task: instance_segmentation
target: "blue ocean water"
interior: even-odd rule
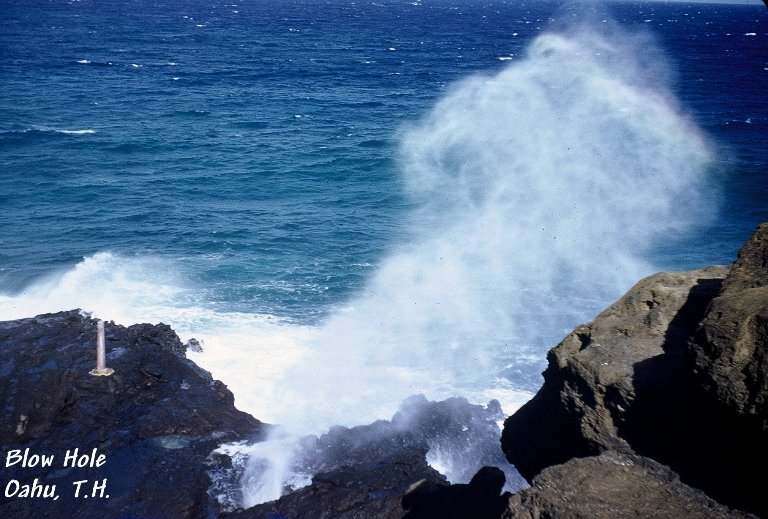
[[[210,293],[207,299],[231,309],[272,312],[312,321],[360,287],[392,243],[402,239],[401,222],[407,209],[395,160],[399,127],[422,116],[451,83],[473,72],[498,70],[508,63],[499,58],[520,56],[527,42],[556,21],[567,17],[558,4],[499,2],[405,2],[279,1],[231,3],[189,2],[9,2],[5,2],[0,41],[0,120],[1,172],[0,285],[4,292],[16,292],[50,271],[70,268],[87,256],[106,250],[125,255],[148,254],[174,259],[188,281]],[[665,269],[731,261],[738,245],[758,222],[766,220],[765,155],[768,78],[765,37],[766,13],[761,6],[650,4],[612,4],[609,10],[621,24],[647,26],[660,41],[676,74],[675,93],[707,133],[721,146],[722,192],[720,218],[681,243],[664,246],[653,261]]]
[[[382,1],[317,0],[215,1],[122,0],[36,1],[5,0],[0,25],[0,320],[77,307],[118,322],[163,321],[206,343],[199,361],[234,390],[238,405],[260,417],[309,429],[390,416],[400,399],[420,391],[433,398],[460,395],[479,400],[496,397],[513,407],[537,389],[546,351],[576,324],[590,319],[641,276],[656,271],[728,263],[757,224],[768,220],[768,14],[762,5],[623,3],[576,5],[542,2],[448,0]]]

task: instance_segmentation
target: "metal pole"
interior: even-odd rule
[[[90,371],[90,374],[96,376],[108,376],[114,373],[114,370],[106,367],[105,354],[105,335],[104,322],[100,320],[97,323],[97,364],[96,368]]]
[[[100,371],[104,370],[106,368],[105,353],[105,329],[103,321],[99,320],[97,323],[97,365],[96,369]]]

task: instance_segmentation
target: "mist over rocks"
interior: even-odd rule
[[[337,426],[319,437],[309,436],[300,440],[301,450],[295,454],[292,470],[312,474],[312,484],[283,495],[280,499],[223,515],[229,518],[285,517],[350,519],[355,518],[400,518],[404,513],[400,503],[403,495],[416,481],[430,489],[449,489],[453,492],[468,485],[449,485],[448,480],[437,469],[457,481],[474,479],[473,491],[459,500],[475,512],[485,506],[476,504],[477,497],[483,497],[486,485],[499,486],[494,492],[497,498],[506,481],[508,489],[517,490],[526,483],[504,458],[498,442],[500,432],[497,423],[503,416],[498,402],[493,401],[485,406],[471,404],[464,398],[452,398],[435,403],[420,395],[406,399],[391,420],[381,420],[368,425],[349,428]],[[488,471],[482,465],[499,465],[505,469],[494,468],[494,478],[472,477],[479,468],[482,475]],[[245,475],[237,473],[235,481],[248,480],[247,466]],[[260,463],[258,455],[250,454],[248,463]],[[427,495],[427,506],[435,500]]]
[[[243,499],[241,484],[249,476],[245,471],[263,468],[252,455],[244,466],[218,451],[221,445],[236,442],[263,445],[273,449],[268,432],[277,430],[235,409],[233,394],[185,356],[186,347],[169,326],[142,324],[125,327],[106,322],[107,365],[116,371],[109,378],[89,375],[95,363],[96,321],[77,310],[0,323],[0,393],[4,405],[0,433],[3,450],[2,485],[11,484],[12,495],[0,495],[0,514],[9,517],[30,517],[48,514],[52,517],[259,517],[276,514],[292,517],[402,517],[401,497],[413,482],[424,481],[447,487],[449,481],[429,463],[454,478],[468,479],[484,464],[502,465],[501,478],[517,490],[526,483],[507,462],[498,443],[501,407],[495,400],[484,406],[471,404],[461,397],[434,403],[419,395],[405,400],[391,420],[350,428],[335,426],[323,435],[302,438],[295,468],[311,475],[311,484],[272,502],[229,513],[226,499]],[[68,466],[62,463],[76,448],[85,462],[89,453],[100,460],[99,465]],[[50,499],[34,492],[38,483],[50,492]],[[53,461],[46,465],[37,461],[48,457]],[[93,482],[100,486],[91,493]]]
[[[206,458],[221,442],[263,437],[262,423],[234,408],[234,396],[225,386],[185,357],[185,347],[169,326],[142,324],[125,327],[106,322],[107,365],[116,371],[109,377],[90,376],[89,370],[95,366],[96,321],[75,310],[0,323],[0,398],[2,402],[0,482],[7,492],[0,494],[0,515],[4,517],[65,517],[98,518],[109,517],[198,518],[216,512],[207,492],[210,482],[206,474]],[[73,455],[76,448],[79,455],[95,453],[104,457],[100,466],[66,464],[66,454]],[[24,484],[31,486],[36,480],[59,498],[24,497]],[[52,461],[47,467],[40,463],[24,466],[8,453],[15,451],[29,459],[48,455]],[[105,483],[103,492],[92,485]]]

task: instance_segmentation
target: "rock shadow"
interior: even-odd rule
[[[613,395],[606,395],[606,402],[611,410],[620,437],[627,441],[635,452],[669,466],[680,475],[682,481],[705,492],[722,504],[768,517],[768,505],[764,496],[763,479],[755,476],[762,472],[768,459],[768,446],[764,433],[755,419],[739,415],[729,410],[704,390],[702,383],[695,371],[689,344],[697,338],[697,331],[706,316],[709,304],[722,291],[723,279],[699,279],[691,289],[686,302],[672,320],[665,335],[662,354],[635,364],[633,376],[634,398],[631,402],[620,401]]]

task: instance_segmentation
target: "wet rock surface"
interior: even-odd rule
[[[0,397],[3,405],[0,426],[3,462],[0,468],[5,493],[0,495],[0,517],[109,517],[198,518],[216,514],[215,504],[208,497],[207,457],[222,442],[262,437],[263,424],[234,408],[234,396],[225,386],[185,357],[185,347],[168,325],[135,325],[127,328],[106,322],[107,365],[116,371],[109,378],[89,375],[95,364],[96,322],[77,310],[0,323]],[[102,466],[91,463],[81,466],[64,466],[66,453],[73,454],[76,448],[80,460],[86,454],[104,455]],[[57,497],[23,498],[25,484],[32,492],[35,480],[50,492],[54,484]],[[54,456],[49,466],[28,466],[32,455]],[[26,468],[23,460],[12,463],[18,455],[28,454]]]

